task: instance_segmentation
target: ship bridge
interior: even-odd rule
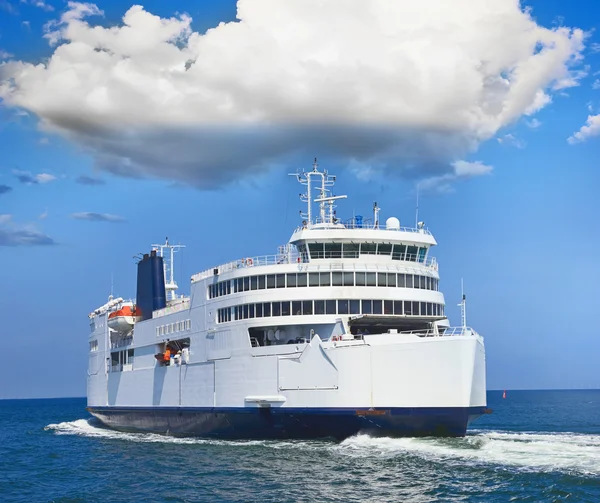
[[[380,208],[375,201],[373,208],[373,218],[365,219],[359,214],[344,222],[337,218],[335,210],[335,202],[346,197],[329,195],[336,178],[326,172],[318,172],[316,158],[312,171],[295,175],[300,183],[307,186],[307,192],[301,195],[301,199],[307,203],[307,212],[302,214],[305,219],[292,235],[289,242],[297,248],[303,262],[324,259],[359,259],[367,262],[392,260],[415,262],[424,264],[428,262],[428,254],[430,247],[437,244],[433,236],[425,227],[423,222],[418,222],[416,228],[401,227],[399,219],[395,217],[388,218],[384,224],[380,223],[379,216]],[[312,201],[313,178],[320,179],[319,197]],[[319,204],[319,216],[313,220],[312,202]]]

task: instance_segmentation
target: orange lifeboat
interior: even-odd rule
[[[136,321],[137,321],[141,318],[136,311],[136,307],[132,302],[122,304],[121,308],[109,314],[108,321],[108,327],[119,332],[129,332],[133,327]]]

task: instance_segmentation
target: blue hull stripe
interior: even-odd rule
[[[268,439],[313,438],[331,438],[342,439],[360,433],[382,436],[464,436],[469,423],[485,413],[485,407],[446,408],[291,408],[283,407],[261,408],[250,407],[238,408],[164,407],[122,407],[118,406],[98,407],[88,407],[88,411],[109,427],[124,431],[149,432],[231,439],[252,438]]]

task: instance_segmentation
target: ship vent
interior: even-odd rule
[[[142,320],[151,319],[153,311],[164,308],[166,304],[163,257],[157,255],[154,249],[149,255],[145,254],[138,265],[136,311],[138,315],[142,315]]]

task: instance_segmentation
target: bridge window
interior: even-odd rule
[[[361,246],[360,251],[361,255],[375,255],[377,251],[377,244],[375,243],[361,243]]]
[[[275,275],[271,274],[269,275],[267,275],[266,279],[267,289],[270,289],[275,288]]]
[[[377,273],[377,285],[380,287],[387,287],[387,273]]]
[[[343,248],[342,257],[345,258],[358,258],[359,256],[359,244],[349,243],[345,243],[343,244]]]
[[[409,261],[417,261],[417,259],[418,247],[410,245],[407,248],[406,260]]]
[[[420,247],[419,249],[418,258],[418,262],[423,263],[425,262],[425,257],[427,252],[427,248],[425,247]]]
[[[380,243],[378,244],[377,253],[379,255],[390,255],[392,252],[392,244]]]
[[[366,286],[376,286],[376,273],[372,272],[367,272],[366,275]]]
[[[285,288],[285,274],[277,274],[276,277],[276,288]]]
[[[287,274],[287,287],[290,288],[294,288],[297,286],[296,279],[296,273],[289,273],[291,274]]]
[[[356,272],[355,275],[355,282],[356,286],[366,286],[366,273],[362,272]]]
[[[395,260],[404,260],[405,255],[406,251],[406,245],[402,244],[396,244],[393,246],[392,259]]]
[[[342,244],[340,243],[325,243],[325,258],[341,258],[342,256]]]
[[[324,254],[324,244],[322,243],[309,243],[308,245],[311,259],[321,259],[325,257]]]
[[[329,272],[321,272],[320,275],[320,279],[319,286],[330,286],[331,283],[330,274]]]

